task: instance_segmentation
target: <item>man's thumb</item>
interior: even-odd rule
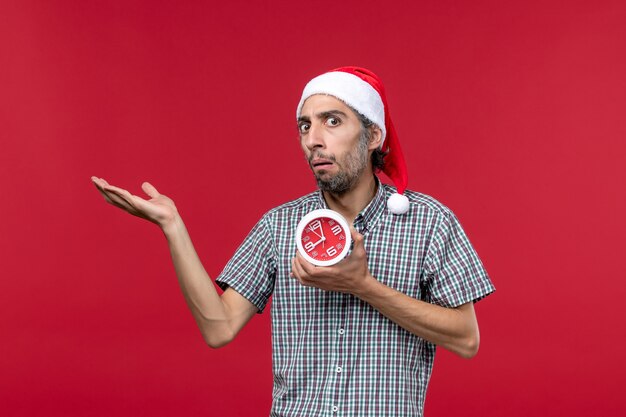
[[[353,250],[354,251],[358,249],[360,250],[364,246],[363,241],[364,243],[364,239],[363,235],[357,232],[351,224],[350,226],[350,230],[352,239],[354,243]]]
[[[147,182],[144,182],[141,187],[146,194],[152,198],[158,197],[159,193],[154,186]]]

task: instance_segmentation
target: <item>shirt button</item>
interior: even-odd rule
[[[338,331],[339,334],[342,335],[346,332],[345,331],[343,328],[340,328]]]
[[[338,407],[337,406],[333,406],[332,409],[332,410],[335,414],[338,410]]]
[[[336,368],[336,372],[339,373],[341,373],[342,369],[342,368],[341,366],[337,366]]]

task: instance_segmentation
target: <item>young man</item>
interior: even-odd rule
[[[301,145],[320,190],[271,210],[260,219],[216,281],[225,291],[220,297],[202,266],[174,203],[146,182],[141,186],[151,199],[147,201],[94,176],[93,181],[108,202],[159,225],[165,233],[182,291],[208,345],[217,348],[230,342],[255,313],[262,312],[272,294],[272,332],[274,388],[271,416],[421,416],[437,344],[465,358],[475,356],[480,341],[473,303],[495,290],[476,254],[452,212],[430,197],[405,190],[407,175],[398,139],[390,118],[382,83],[372,72],[361,68],[343,67],[318,76],[306,85],[296,112]],[[341,213],[350,225],[354,244],[349,256],[331,267],[314,267],[296,251],[295,232],[297,224],[308,212],[325,207]],[[397,185],[397,190],[379,182],[374,172],[380,167]]]

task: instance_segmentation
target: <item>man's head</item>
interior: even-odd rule
[[[369,120],[344,103],[333,96],[317,94],[306,99],[298,117],[298,127],[303,151],[321,190],[341,195],[352,189],[363,175],[373,175],[372,155],[379,149],[382,135],[381,130]]]
[[[310,160],[311,166],[321,188],[327,186],[338,187],[330,182],[331,177],[340,177],[344,175],[357,173],[361,175],[367,169],[373,173],[375,169],[380,168],[394,181],[399,193],[403,193],[408,179],[404,160],[396,133],[390,118],[383,86],[379,78],[369,70],[356,67],[342,67],[314,78],[305,87],[297,109],[297,118],[304,150]],[[332,137],[339,131],[352,138],[354,155],[348,157],[345,147],[340,146],[343,162],[337,158],[336,164],[329,158],[317,158],[318,164],[312,164],[316,155],[322,154],[321,147],[325,142],[306,141],[304,136],[316,138]],[[408,200],[403,196],[399,195],[392,198],[401,204],[389,201],[388,208],[395,214],[401,214],[408,210]],[[346,107],[342,113],[351,117],[342,117],[340,126],[328,109],[332,107]],[[314,128],[315,133],[322,132],[322,136],[312,135],[307,129]],[[348,179],[340,181],[343,187],[350,186]],[[358,128],[359,136],[354,130],[350,132],[346,131],[347,127]],[[382,156],[388,154],[383,166]],[[358,140],[361,136],[365,138],[362,142]],[[357,165],[357,169],[346,169]],[[355,159],[349,162],[346,158]]]

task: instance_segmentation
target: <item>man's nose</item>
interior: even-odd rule
[[[325,148],[323,133],[321,126],[316,126],[312,124],[309,129],[305,137],[304,144],[309,150],[313,150],[317,148]]]

